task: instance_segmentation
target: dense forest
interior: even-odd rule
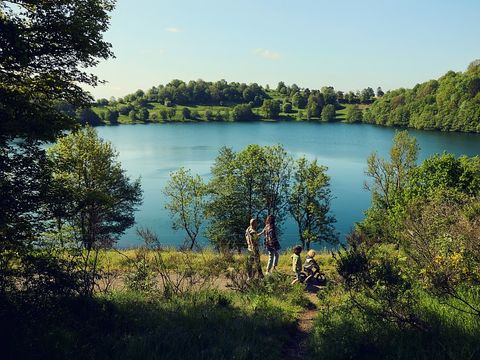
[[[174,80],[166,85],[155,86],[146,91],[139,90],[122,98],[98,99],[93,107],[78,109],[76,115],[80,122],[93,125],[155,121],[249,121],[265,119],[332,121],[343,121],[351,123],[363,123],[431,130],[471,132],[480,132],[480,60],[471,63],[465,72],[457,72],[450,71],[437,80],[431,80],[417,85],[412,89],[398,89],[384,92],[379,86],[376,91],[369,87],[357,92],[350,91],[345,93],[330,86],[323,87],[319,90],[304,88],[300,88],[295,84],[288,86],[283,82],[279,82],[276,88],[263,87],[257,84],[229,83],[224,80],[215,82]],[[71,107],[62,103],[58,106],[73,115],[76,111]]]
[[[419,129],[449,131],[480,132],[480,60],[471,63],[465,72],[456,72],[450,71],[437,80],[431,80],[417,85],[411,89],[399,89],[387,92],[383,97],[377,98],[374,102],[364,113],[364,122],[382,125],[408,127]]]

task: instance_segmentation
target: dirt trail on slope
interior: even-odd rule
[[[297,321],[297,327],[294,334],[286,345],[283,359],[288,360],[294,360],[307,359],[307,343],[308,337],[313,328],[314,320],[316,317],[319,310],[319,300],[315,293],[308,292],[307,297],[311,303],[311,307],[301,313]]]

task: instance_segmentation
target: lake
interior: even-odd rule
[[[317,159],[319,163],[328,167],[333,198],[330,211],[337,217],[336,228],[342,241],[355,223],[363,218],[363,211],[370,206],[370,193],[362,188],[365,181],[366,158],[374,151],[387,158],[395,130],[391,128],[362,124],[290,122],[253,122],[249,123],[179,123],[108,126],[97,128],[99,135],[113,144],[119,153],[119,160],[131,178],[141,177],[144,200],[136,215],[136,225],[127,231],[118,243],[118,247],[130,247],[140,244],[135,232],[135,227],[147,227],[156,232],[162,245],[177,246],[182,244],[185,236],[181,231],[173,232],[168,212],[164,209],[165,201],[163,189],[169,179],[169,174],[183,166],[206,179],[210,178],[210,168],[221,147],[228,146],[237,151],[252,143],[264,145],[282,144],[289,153],[296,158],[304,155],[310,159]],[[421,148],[420,161],[435,153],[450,152],[457,155],[480,155],[480,134],[432,132],[410,130],[410,134],[416,137]],[[284,222],[281,242],[284,249],[298,243],[297,228],[291,219]],[[209,242],[202,236],[201,243],[205,245]]]

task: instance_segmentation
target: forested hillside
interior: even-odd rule
[[[201,80],[185,82],[177,79],[163,85],[154,86],[146,91],[139,90],[122,98],[100,99],[90,108],[76,110],[77,117],[81,123],[88,123],[92,125],[140,122],[175,121],[248,121],[264,119],[303,120],[315,120],[328,121],[341,120],[342,112],[346,104],[370,104],[375,96],[375,91],[369,87],[357,92],[352,91],[345,93],[328,86],[317,89],[301,88],[295,84],[289,86],[280,81],[275,89],[255,83],[248,84],[222,80],[213,82],[208,82]],[[75,110],[64,104],[60,104],[64,110],[74,115]],[[384,93],[378,87],[377,96]]]
[[[437,80],[431,80],[417,85],[412,89],[399,89],[387,92],[383,97],[377,98],[373,104],[364,112],[363,121],[367,123],[390,126],[410,127],[420,129],[433,130],[471,132],[480,132],[480,61],[476,60],[470,64],[466,72],[456,72],[450,71]]]
[[[249,84],[224,81],[208,82],[201,80],[186,82],[176,79],[165,85],[154,86],[147,90],[139,90],[122,98],[100,99],[90,108],[76,109],[64,103],[59,104],[60,109],[70,115],[75,115],[80,122],[93,125],[144,122],[183,121],[242,121],[267,120],[301,120],[361,122],[385,126],[394,126],[430,130],[473,132],[480,132],[480,61],[476,60],[470,64],[465,72],[450,71],[437,80],[431,80],[417,85],[411,89],[402,88],[385,92],[378,86],[376,92],[370,87],[355,92],[351,91],[346,92],[335,90],[331,85],[317,89],[301,88],[295,84],[290,86],[280,81],[275,89],[255,83]]]

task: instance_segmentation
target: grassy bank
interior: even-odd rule
[[[179,251],[175,249],[166,248],[161,251],[162,257],[167,267],[171,269],[179,267],[184,268],[186,260],[194,271],[202,271],[206,265],[215,270],[215,275],[220,275],[229,268],[238,266],[245,261],[246,254],[232,254],[226,257],[210,249],[199,251]],[[128,271],[132,261],[138,254],[138,249],[133,248],[129,249],[107,250],[99,253],[98,263],[101,268],[107,267],[114,271],[124,272]],[[328,275],[332,276],[336,273],[335,266],[335,261],[331,254],[327,252],[317,252],[316,259],[324,272]],[[278,266],[278,271],[288,274],[292,273],[291,268],[291,252],[288,251],[280,254]],[[261,253],[261,262],[265,268],[268,261],[268,255]],[[153,250],[147,250],[145,255],[151,259],[157,252]],[[302,252],[301,257],[304,259],[306,255]]]
[[[180,252],[173,250],[156,251],[141,248],[117,251],[105,251],[99,257],[100,283],[114,274],[118,282],[109,288],[99,287],[92,298],[61,298],[31,301],[24,298],[1,299],[0,318],[1,358],[10,359],[194,359],[280,359],[296,327],[297,316],[309,305],[302,286],[290,286],[291,278],[287,256],[283,256],[280,265],[280,271],[260,280],[251,282],[246,286],[243,266],[246,258],[242,255],[226,256],[209,251],[201,252]],[[266,258],[262,257],[264,265]]]
[[[209,290],[166,298],[160,294],[146,294],[139,292],[113,292],[107,295],[98,295],[91,299],[66,299],[53,304],[36,308],[4,303],[4,311],[9,313],[9,318],[2,317],[3,358],[30,359],[218,359],[229,359],[233,356],[238,359],[279,359],[283,348],[278,345],[285,342],[294,328],[295,318],[301,307],[285,297],[265,296],[254,294],[245,295]]]
[[[101,253],[98,264],[101,277],[114,273],[121,277],[121,285],[97,290],[92,298],[61,298],[45,301],[37,300],[33,303],[27,299],[0,299],[0,337],[2,341],[0,357],[7,359],[87,359],[279,359],[284,357],[297,331],[297,321],[305,311],[311,307],[302,285],[291,286],[290,253],[280,256],[278,272],[242,287],[245,259],[244,255],[221,255],[212,251],[196,252],[181,252],[171,249],[158,250],[140,249],[112,250]],[[480,318],[455,310],[455,303],[428,294],[421,289],[415,289],[419,301],[411,311],[429,325],[422,329],[409,326],[401,326],[377,314],[361,310],[341,284],[331,254],[321,253],[316,257],[332,283],[319,293],[319,306],[318,315],[307,343],[309,358],[317,359],[475,359],[479,353]],[[162,277],[198,279],[194,274],[209,281],[185,288],[159,286]],[[471,304],[480,307],[480,295],[467,288],[463,294]],[[264,266],[267,258],[263,255],[261,260]]]
[[[445,301],[419,290],[419,302],[416,309],[410,309],[427,324],[425,330],[413,327],[399,327],[396,323],[387,321],[380,316],[361,310],[353,304],[348,295],[337,290],[323,296],[322,301],[324,307],[316,321],[310,340],[310,347],[313,358],[334,359],[477,359],[480,353],[480,346],[478,339],[480,332],[480,317],[454,309],[459,305],[451,300]],[[480,299],[477,293],[467,291],[467,298],[475,305],[480,305]]]

